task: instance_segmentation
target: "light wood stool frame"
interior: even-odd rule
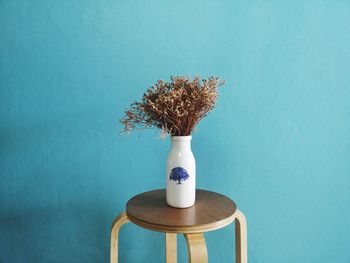
[[[235,232],[236,254],[236,263],[248,263],[247,246],[247,226],[245,217],[243,213],[237,209],[233,215],[225,220],[210,225],[206,225],[201,228],[181,230],[175,228],[164,231],[164,229],[155,228],[142,222],[138,222],[136,218],[129,217],[125,211],[118,216],[117,216],[112,225],[111,231],[110,254],[110,263],[118,263],[118,240],[119,232],[122,226],[130,221],[144,228],[147,228],[156,231],[165,232],[166,263],[177,263],[177,234],[184,234],[188,249],[188,257],[190,263],[208,263],[208,257],[205,239],[203,233],[209,231],[225,227],[235,221]]]

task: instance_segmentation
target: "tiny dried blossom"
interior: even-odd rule
[[[172,76],[170,82],[166,82],[162,80],[158,80],[156,84],[146,90],[140,102],[135,101],[131,104],[130,108],[125,111],[125,115],[120,121],[124,126],[123,132],[128,133],[134,129],[141,128],[139,129],[156,128],[160,129],[162,135],[169,134],[173,136],[186,136],[191,135],[199,121],[203,118],[214,108],[218,94],[218,87],[224,84],[224,81],[216,77],[211,77],[202,80],[198,77],[192,79],[182,76]]]

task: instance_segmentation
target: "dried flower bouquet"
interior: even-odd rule
[[[172,136],[186,136],[191,135],[199,121],[203,118],[214,108],[216,100],[218,96],[218,87],[224,84],[224,81],[216,77],[211,77],[201,80],[198,76],[193,79],[182,76],[172,76],[170,82],[166,82],[162,80],[158,80],[156,84],[146,90],[140,102],[135,101],[125,112],[125,116],[120,120],[124,127],[123,132],[129,132],[137,128],[145,129],[148,128],[159,128],[163,134],[169,133]]]

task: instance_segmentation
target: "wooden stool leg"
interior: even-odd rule
[[[110,262],[113,263],[118,263],[118,237],[120,228],[125,224],[129,222],[129,220],[125,212],[124,212],[117,216],[112,225],[111,233],[110,250]]]
[[[175,233],[165,233],[166,243],[166,263],[177,263],[177,234]]]
[[[203,233],[195,233],[193,234],[184,234],[187,243],[188,251],[189,263],[207,263],[208,261],[208,257],[206,244],[205,239]]]
[[[235,230],[236,234],[235,238],[236,242],[236,263],[247,263],[248,261],[247,248],[247,227],[246,220],[244,214],[240,211],[238,210],[234,213],[236,214],[235,225]]]

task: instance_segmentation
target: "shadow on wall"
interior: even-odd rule
[[[69,258],[73,262],[107,262],[109,258],[109,253],[108,246],[111,220],[111,216],[105,212],[109,209],[105,209],[102,204],[93,203],[84,203],[74,204],[70,202],[64,205],[54,205],[32,208],[27,208],[15,209],[22,212],[1,212],[0,221],[0,232],[3,237],[2,240],[7,240],[6,244],[1,244],[0,251],[0,262],[62,262],[56,255],[65,255],[64,258]],[[5,254],[7,256],[11,255],[11,258],[3,258]]]
[[[88,111],[65,114],[47,119],[41,117],[34,120],[27,120],[21,123],[14,122],[0,126],[0,163],[1,169],[0,184],[3,188],[0,194],[0,262],[109,262],[109,239],[111,222],[116,215],[116,211],[121,211],[124,205],[122,192],[118,191],[122,184],[114,174],[118,163],[118,148],[116,147],[118,132],[116,119],[103,119],[95,117],[101,112]],[[61,255],[61,259],[56,256]]]

